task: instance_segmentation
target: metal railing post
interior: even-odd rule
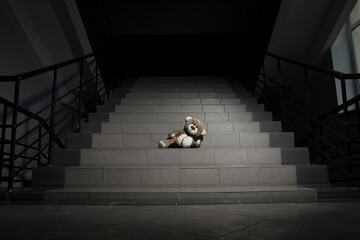
[[[325,148],[323,138],[324,136],[323,129],[322,125],[319,125],[320,142],[320,150],[322,151],[321,154],[321,163],[325,163],[325,159],[324,154]]]
[[[345,103],[347,102],[346,81],[343,77],[340,78],[341,84],[342,99],[344,108],[343,107],[345,124],[346,135],[346,139],[347,155],[347,162],[350,176],[353,174],[352,164],[352,160],[351,158],[349,159],[348,157],[350,157],[352,152],[351,149],[350,135],[349,122],[348,107]],[[352,186],[353,182],[351,178],[350,181],[350,182]]]
[[[278,77],[278,81],[281,87],[280,90],[280,101],[281,109],[285,108],[284,107],[284,92],[281,73],[281,64],[280,59],[277,59],[277,63]],[[282,110],[281,114],[282,130],[283,131],[285,131],[286,120],[285,116],[285,112]]]
[[[305,89],[305,91],[307,107],[307,122],[308,120],[310,138],[309,147],[308,145],[311,154],[311,158],[310,159],[311,163],[315,163],[314,155],[315,156],[313,149],[315,148],[313,146],[314,142],[314,138],[312,130],[312,123],[313,125],[312,116],[312,110],[310,98],[309,77],[308,79],[308,70],[305,66],[304,69]]]
[[[9,161],[9,171],[8,190],[12,192],[13,184],[14,165],[16,158],[15,154],[16,142],[16,136],[17,124],[18,110],[19,98],[20,84],[20,80],[18,77],[15,81],[14,100],[14,105],[12,117],[11,132],[11,143]]]
[[[265,58],[264,56],[263,65],[263,77],[264,87],[263,91],[264,99],[264,107],[266,112],[268,110],[268,106],[267,104],[268,100],[267,95],[267,90],[266,75],[266,71]]]
[[[54,117],[55,105],[56,90],[57,80],[57,69],[54,69],[53,81],[52,92],[51,101],[50,120],[49,140],[48,159],[48,166],[51,167],[52,159],[52,150],[54,142],[54,134],[55,130],[54,127],[54,123],[55,115]]]
[[[95,110],[96,112],[97,107],[97,103],[98,87],[98,66],[96,63],[95,74],[95,85],[94,94]]]
[[[37,167],[40,167],[41,163],[41,155],[42,139],[42,128],[41,124],[40,126],[41,122],[39,122],[38,140],[38,146]]]
[[[2,178],[2,172],[4,161],[4,155],[5,145],[6,129],[7,111],[7,107],[8,106],[4,105],[3,113],[2,126],[1,137],[0,154],[0,187],[2,182],[1,180]]]
[[[79,83],[79,87],[78,102],[78,132],[82,131],[81,130],[81,103],[82,87],[83,70],[83,60],[82,58],[80,65]]]

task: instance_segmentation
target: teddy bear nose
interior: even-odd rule
[[[190,129],[195,130],[195,127],[193,126],[190,127],[192,128]]]

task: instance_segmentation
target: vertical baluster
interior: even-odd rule
[[[284,90],[282,82],[281,69],[281,64],[280,59],[277,59],[277,63],[278,77],[278,81],[281,87],[280,90],[280,105],[282,110],[281,115],[282,127],[282,131],[285,131],[286,120],[285,116],[284,105]]]
[[[2,172],[4,161],[5,155],[4,157],[5,143],[7,123],[7,111],[8,109],[6,105],[4,105],[3,113],[2,126],[1,137],[0,154],[0,187],[2,182],[1,180],[2,178]]]
[[[346,105],[347,99],[346,84],[345,80],[342,75],[340,79],[341,83],[341,88],[343,105],[343,109],[345,125],[346,135],[346,139],[347,157],[347,161],[349,172],[350,177],[353,173],[352,164],[352,160],[348,157],[351,157],[352,153],[351,149],[350,132],[349,125],[348,106]],[[350,179],[350,184],[353,185],[352,179]]]
[[[39,122],[38,138],[38,146],[37,167],[40,167],[41,163],[41,155],[42,139],[42,126],[41,124],[40,126],[41,122]]]
[[[14,100],[14,105],[12,117],[11,132],[11,143],[9,161],[9,171],[8,190],[12,192],[13,184],[14,165],[16,158],[15,154],[16,140],[17,121],[18,113],[19,96],[20,86],[20,80],[18,77],[15,81]]]
[[[54,143],[55,132],[54,125],[55,118],[54,113],[56,104],[55,103],[57,79],[57,69],[54,70],[53,79],[52,93],[51,100],[50,121],[49,140],[48,159],[48,166],[51,167],[52,161],[52,150]]]
[[[263,65],[263,80],[264,84],[263,88],[264,104],[265,111],[269,110],[268,109],[268,105],[267,92],[266,75],[266,71],[265,58],[264,56]]]
[[[95,75],[95,84],[94,95],[95,109],[95,113],[97,109],[97,104],[98,88],[98,65],[96,62]]]
[[[312,163],[315,163],[315,158],[314,160],[315,155],[313,146],[314,142],[314,137],[312,129],[313,122],[312,119],[312,108],[310,100],[310,90],[309,85],[308,70],[305,66],[304,68],[304,72],[305,86],[305,90],[307,109],[307,120],[309,128],[308,130],[309,132],[309,137],[310,141],[308,141],[309,145],[309,147],[308,145],[311,155],[311,159],[310,159]]]
[[[356,110],[357,122],[358,125],[360,122],[360,110],[359,103],[357,100],[355,103]],[[360,135],[360,126],[357,126],[358,134],[359,137]]]
[[[81,128],[81,103],[82,87],[83,70],[83,58],[80,63],[80,67],[79,80],[79,86],[78,103],[78,132],[80,132]]]
[[[319,129],[320,141],[321,157],[321,163],[325,163],[325,158],[323,153],[325,152],[325,148],[323,139],[324,137],[323,129],[322,125],[319,125]]]

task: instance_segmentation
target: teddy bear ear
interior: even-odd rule
[[[189,116],[187,116],[185,120],[187,121],[185,122],[187,122],[193,118]]]
[[[207,133],[205,129],[203,129],[202,133],[200,134],[204,136],[205,134],[206,136],[206,132]]]

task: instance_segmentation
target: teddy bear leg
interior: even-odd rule
[[[159,143],[159,147],[162,148],[167,148],[176,141],[176,138],[172,138],[172,139],[161,140]]]
[[[194,148],[199,148],[200,147],[202,142],[201,141],[200,139],[195,142],[194,143],[192,146]]]
[[[192,137],[188,136],[184,137],[184,138],[181,143],[181,146],[184,148],[189,148],[193,145],[194,141]]]

